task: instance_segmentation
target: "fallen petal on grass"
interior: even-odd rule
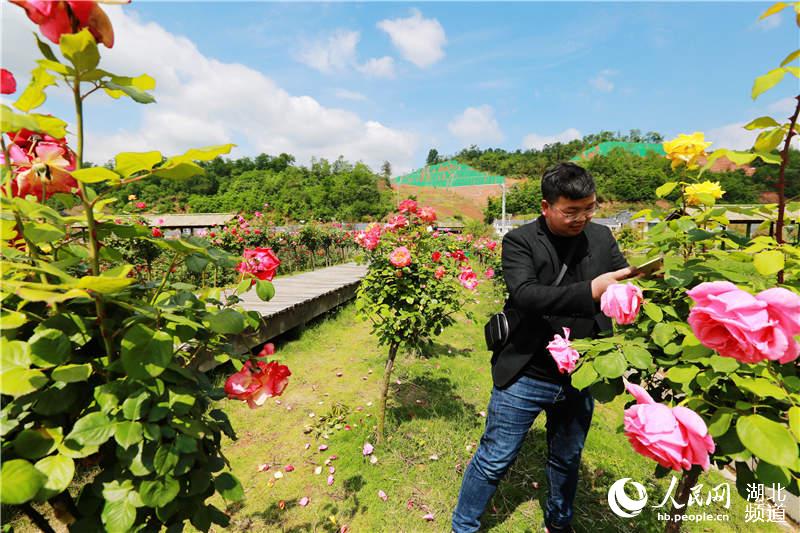
[[[371,455],[374,449],[373,445],[371,443],[367,442],[363,445],[362,452],[362,454],[365,456]]]
[[[378,496],[381,500],[386,501],[387,501],[388,497],[386,493],[382,490],[379,490],[378,492]]]
[[[303,507],[307,506],[309,502],[309,498],[307,497],[302,497],[298,502],[299,505]]]
[[[327,478],[327,485],[330,486],[334,483],[334,477],[333,475],[329,475]]]

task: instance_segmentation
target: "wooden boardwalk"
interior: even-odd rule
[[[274,298],[268,302],[261,301],[253,289],[243,295],[241,304],[245,309],[258,311],[264,318],[266,323],[258,334],[260,342],[264,342],[306,322],[354,298],[357,289],[367,270],[367,266],[353,263],[347,263],[291,276],[276,278],[273,282],[276,292]]]

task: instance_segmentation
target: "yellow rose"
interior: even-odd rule
[[[685,190],[686,201],[688,205],[693,205],[704,204],[713,205],[715,200],[721,198],[725,191],[721,189],[720,183],[716,182],[704,181],[705,182],[688,185]]]
[[[135,194],[131,194],[128,196],[128,200],[131,201],[133,201],[137,199],[137,196]]]
[[[688,168],[692,169],[697,167],[696,161],[699,155],[705,155],[705,149],[713,143],[704,141],[704,134],[701,132],[696,132],[690,135],[681,134],[675,139],[663,143],[663,147],[666,153],[666,157],[672,161],[671,165],[673,169],[677,167],[682,163],[687,164]]]

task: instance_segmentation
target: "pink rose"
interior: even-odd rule
[[[389,231],[393,231],[396,229],[406,227],[410,224],[408,220],[403,214],[401,214],[390,216],[384,227]]]
[[[496,241],[489,241],[486,246],[490,251],[494,251],[497,245]]]
[[[419,208],[417,214],[422,221],[430,223],[435,221],[437,217],[435,211],[432,207],[427,206]]]
[[[446,272],[445,268],[441,266],[439,266],[436,270],[434,274],[435,278],[438,279],[442,279],[444,276]]]
[[[251,361],[247,361],[242,369],[229,377],[226,381],[224,388],[229,398],[247,401],[251,409],[263,405],[267,398],[281,395],[288,382],[288,378],[291,374],[287,366],[278,364],[275,360],[270,362],[258,361],[255,370]]]
[[[643,300],[642,290],[638,287],[630,283],[624,284],[615,283],[608,287],[601,297],[601,310],[607,316],[614,319],[618,324],[623,325],[630,324],[634,322],[640,310]]]
[[[253,249],[245,249],[243,255],[244,261],[237,266],[238,271],[244,273],[249,273],[261,280],[272,280],[281,262],[270,248],[264,248],[258,247]]]
[[[579,353],[573,348],[569,339],[571,328],[563,327],[564,337],[556,333],[553,338],[546,347],[555,361],[560,372],[563,373],[570,373],[575,370],[576,364],[579,358]]]
[[[780,288],[768,289],[754,296],[726,281],[701,283],[686,293],[697,303],[690,312],[688,321],[695,335],[702,344],[716,351],[723,356],[734,358],[741,362],[753,364],[766,359],[777,361],[782,364],[795,360],[800,354],[800,347],[794,338],[800,331],[800,296],[786,289]]]
[[[484,273],[485,278],[490,279],[494,277],[495,273],[496,272],[492,269],[494,268],[489,267]]]
[[[399,212],[404,213],[416,213],[418,206],[416,201],[409,199],[401,201],[398,207]]]
[[[470,267],[463,267],[461,272],[458,278],[461,285],[465,288],[471,290],[475,290],[478,285],[478,281],[477,276],[474,272]]]
[[[409,250],[404,246],[402,246],[397,248],[390,254],[389,259],[391,264],[396,267],[400,268],[405,267],[411,264],[411,254]]]
[[[709,454],[714,452],[715,445],[705,423],[699,415],[690,409],[680,406],[673,408],[655,402],[644,389],[634,384],[626,383],[626,389],[637,399],[637,403],[624,411],[624,431],[635,451],[654,460],[662,466],[676,470],[689,470],[695,463],[707,471],[710,465]]]

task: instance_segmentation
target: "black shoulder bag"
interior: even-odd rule
[[[512,334],[519,325],[522,318],[520,312],[513,308],[508,308],[491,316],[489,320],[484,327],[484,332],[487,349],[495,353],[504,348],[508,343]],[[551,285],[558,286],[561,282],[567,271],[568,265],[571,261],[577,246],[573,245],[570,249],[564,262],[556,279]]]

